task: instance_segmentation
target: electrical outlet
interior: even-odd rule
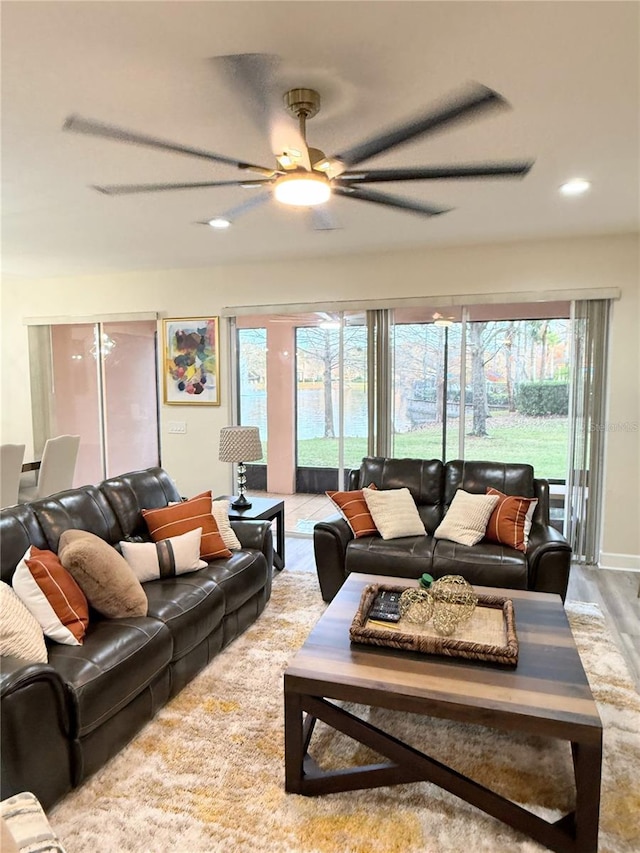
[[[185,434],[187,431],[186,422],[182,421],[173,421],[168,423],[168,432],[171,434]]]

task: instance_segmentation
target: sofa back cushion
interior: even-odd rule
[[[535,497],[534,484],[534,471],[532,466],[528,464],[505,463],[478,461],[453,460],[446,463],[444,467],[444,501],[448,508],[457,490],[462,489],[467,492],[485,495],[489,487],[496,489],[506,495],[515,495],[531,498]]]
[[[372,482],[379,490],[408,488],[417,507],[421,519],[427,532],[432,534],[442,520],[443,512],[443,464],[440,460],[396,459],[381,457],[365,457],[362,461],[357,479],[357,488],[368,487]]]
[[[11,584],[14,571],[28,549],[32,544],[41,549],[49,548],[46,537],[35,514],[29,505],[17,505],[3,509],[0,513],[0,579],[6,583]]]
[[[97,486],[87,485],[78,489],[70,490],[31,503],[30,506],[37,517],[47,539],[47,548],[57,553],[60,536],[65,530],[77,529],[91,532],[113,546],[123,538],[118,520],[106,499]]]
[[[142,509],[155,509],[167,506],[171,502],[180,501],[181,497],[174,482],[162,468],[155,467],[114,477],[104,481],[99,487],[116,516],[122,530],[122,539],[133,539],[150,540],[148,529],[141,512]]]

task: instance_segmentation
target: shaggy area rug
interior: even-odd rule
[[[426,782],[310,798],[284,793],[282,673],[324,609],[315,575],[285,571],[275,578],[271,602],[257,623],[220,655],[145,727],[126,749],[51,812],[49,819],[69,853],[196,853],[273,851],[279,853],[438,853],[454,851],[534,853],[544,848],[453,796]],[[546,817],[561,816],[550,807],[573,807],[570,749],[566,743],[380,710],[368,717],[374,724],[391,725],[400,737]],[[603,853],[629,853],[640,850],[640,700],[596,605],[567,605],[573,632],[603,720],[605,736],[599,850]],[[313,755],[327,768],[369,758],[365,748],[318,723],[312,744]]]

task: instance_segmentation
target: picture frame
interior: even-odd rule
[[[201,318],[163,318],[163,360],[162,365],[164,393],[164,403],[168,405],[220,406],[219,331],[219,317]]]

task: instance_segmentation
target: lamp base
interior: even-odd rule
[[[244,494],[241,494],[236,501],[232,502],[231,505],[234,509],[248,509],[252,506],[251,502],[247,500]]]

